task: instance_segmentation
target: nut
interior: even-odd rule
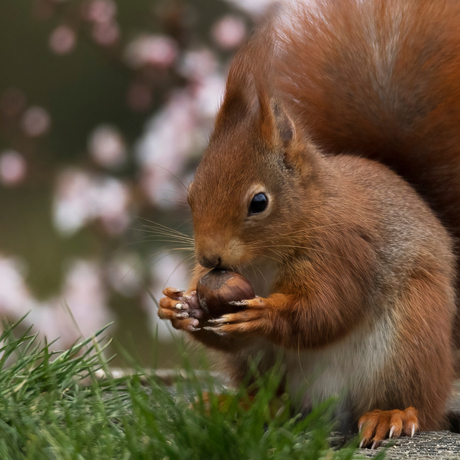
[[[216,318],[225,314],[240,311],[241,307],[229,303],[232,302],[255,298],[255,293],[254,288],[246,278],[237,273],[229,271],[214,269],[206,274],[198,281],[197,288],[197,294],[199,303],[201,307],[209,317]]]

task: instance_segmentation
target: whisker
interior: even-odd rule
[[[151,166],[154,166],[162,169],[168,173],[176,179],[184,188],[188,193],[188,189],[182,181],[181,179],[180,179],[174,174],[166,168],[158,164],[154,163],[152,163]]]
[[[275,250],[271,248],[266,248],[269,250],[274,254],[280,258],[278,259],[271,256],[265,256],[276,262],[282,264],[286,263],[281,254]]]
[[[179,252],[183,251],[183,248],[163,248],[147,256],[147,260],[151,259],[152,258],[159,254],[163,253],[164,252],[168,253],[173,252]]]
[[[172,236],[176,238],[180,238],[189,240],[193,240],[193,238],[189,236],[177,234],[172,233],[162,229],[148,228],[144,228],[138,229],[140,228],[131,227],[132,231],[137,231],[145,233],[161,235],[170,236]]]
[[[194,246],[191,244],[187,244],[187,242],[170,240],[161,239],[145,237],[141,240],[137,241],[131,244],[137,244],[156,243],[160,243],[159,246],[163,246],[167,248],[172,246],[170,245],[176,245],[180,246],[181,249],[189,251],[194,251]]]
[[[343,224],[338,222],[336,223],[326,224],[317,226],[315,227],[305,228],[297,230],[291,232],[283,233],[280,236],[279,234],[271,237],[265,238],[264,237],[264,241],[262,244],[267,241],[280,238],[280,237],[291,236],[301,233],[306,233],[304,234],[308,235],[308,232],[314,230],[318,230],[326,228],[338,226],[342,225]]]
[[[170,279],[183,263],[189,260],[194,256],[192,255],[185,258],[177,265],[176,266],[173,271],[168,278],[165,283],[164,288],[166,288],[168,283]]]
[[[189,206],[187,202],[183,201],[176,201],[162,197],[156,197],[156,201],[159,202],[170,204],[177,207],[185,207],[189,208]]]
[[[177,227],[178,228],[180,228],[184,226],[185,225],[186,225],[192,221],[192,218],[190,218],[186,220]]]
[[[176,235],[161,231],[150,231],[146,230],[142,232],[148,235],[146,236],[155,236],[155,235],[159,237],[190,242],[193,242],[194,240],[193,238]]]
[[[166,252],[165,253],[162,257],[160,257],[149,267],[153,268],[154,267],[165,258],[169,256],[170,251],[168,250],[161,250],[163,251],[159,251],[154,254],[148,256],[147,259],[148,260],[152,259],[154,257],[162,252]],[[188,256],[187,255],[187,259],[195,257],[195,256],[196,255],[192,254]]]
[[[157,235],[149,233],[144,235],[139,239],[131,244],[140,244],[150,242],[164,243],[168,243],[179,244],[190,249],[194,249],[194,241],[181,238],[177,238],[174,236],[170,236],[161,234]]]
[[[189,240],[181,238],[177,238],[165,235],[159,235],[155,236],[155,234],[146,234],[148,235],[143,235],[142,241],[146,240],[144,239],[149,239],[149,241],[168,242],[175,242],[177,243],[189,245],[190,247],[194,247],[193,240]]]
[[[179,231],[154,221],[152,221],[146,218],[139,217],[139,219],[144,221],[147,222],[155,227],[161,228],[161,229],[169,231],[173,233],[185,236],[189,236]],[[149,228],[145,223],[144,225],[145,227]]]
[[[160,228],[147,228],[143,233],[147,233],[159,235],[171,237],[178,239],[193,240],[193,238],[187,235],[176,232],[174,232]]]
[[[166,244],[164,243],[160,245],[159,246],[155,244],[155,247],[150,249],[156,249],[178,251],[183,251],[188,253],[191,252],[195,252],[195,251],[194,247],[190,246],[173,246],[171,245],[175,242],[169,242]],[[142,245],[152,243],[157,243],[157,240],[143,239],[145,240],[128,243],[123,246],[128,247],[129,247]]]
[[[149,221],[152,226],[151,227],[145,224],[143,229],[132,229],[155,235],[162,237],[166,237],[170,239],[181,240],[185,242],[190,242],[190,243],[194,242],[194,238],[184,233],[174,229],[172,229],[161,224]]]
[[[256,269],[257,269],[263,278],[265,283],[267,283],[266,277],[265,276],[261,270],[260,269],[260,268],[255,265],[252,266]]]
[[[252,264],[251,263],[250,268],[252,268],[254,275],[255,278],[257,278],[257,274],[255,268],[256,267]]]
[[[181,192],[176,190],[164,189],[159,188],[157,189],[151,189],[152,192],[164,192],[173,193],[179,195],[185,199],[186,201],[187,199],[187,195],[186,195]]]
[[[265,249],[280,248],[300,249],[305,251],[309,251],[313,252],[320,253],[347,260],[347,258],[339,255],[340,254],[333,253],[321,248],[316,248],[308,246],[288,245],[275,245],[271,247],[265,245],[264,247]]]

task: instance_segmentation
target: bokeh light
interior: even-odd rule
[[[74,31],[71,27],[65,25],[61,25],[54,30],[50,36],[49,41],[49,46],[52,51],[56,54],[63,55],[67,54],[73,50],[76,44],[76,35]]]
[[[258,15],[267,1],[215,0],[203,11],[202,3],[161,0],[157,2],[123,2],[112,0],[33,0],[30,8],[12,10],[9,2],[0,3],[0,21],[7,29],[11,20],[22,35],[22,39],[0,44],[0,56],[5,64],[0,80],[0,204],[4,211],[0,215],[0,314],[15,321],[30,311],[25,323],[50,338],[62,337],[56,346],[74,343],[78,336],[91,334],[112,320],[114,334],[152,335],[158,329],[162,341],[171,340],[173,334],[165,323],[158,321],[156,303],[167,284],[186,289],[193,259],[192,244],[183,250],[165,228],[170,227],[191,235],[186,194],[196,166],[206,146],[223,93],[230,55],[245,41],[251,28],[252,15]]]
[[[22,182],[25,178],[27,170],[27,164],[24,158],[21,154],[17,152],[12,150],[7,150],[9,151],[0,152],[0,182],[7,186],[11,186],[16,185]]]

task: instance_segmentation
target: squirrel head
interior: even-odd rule
[[[314,194],[317,153],[314,147],[306,140],[282,104],[271,94],[267,73],[263,68],[252,68],[253,59],[249,56],[256,51],[251,41],[235,58],[230,69],[224,100],[217,117],[215,128],[208,147],[198,168],[193,182],[189,188],[188,199],[192,211],[197,261],[206,268],[218,268],[235,269],[246,266],[263,255],[278,260],[292,249],[292,234],[305,226],[305,199],[310,192]],[[258,56],[257,63],[264,56]]]

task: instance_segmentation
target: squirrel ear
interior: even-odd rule
[[[293,121],[278,102],[274,99],[259,93],[258,94],[260,112],[259,123],[259,127],[262,137],[267,144],[271,146],[275,146],[281,142],[286,146],[288,144],[295,138],[295,127]]]
[[[287,113],[283,110],[279,104],[275,103],[274,106],[274,113],[276,125],[279,136],[282,141],[286,144],[293,140],[295,136],[295,128],[294,124],[292,120]]]
[[[216,130],[221,126],[225,127],[229,124],[237,123],[252,113],[256,97],[254,89],[254,80],[250,68],[251,63],[246,56],[245,51],[249,46],[249,43],[239,51],[232,62],[227,80],[225,93],[223,101],[216,118]]]

